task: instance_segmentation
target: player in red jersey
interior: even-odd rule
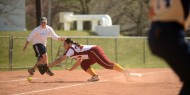
[[[107,69],[115,70],[120,72],[127,76],[129,75],[129,70],[126,70],[123,68],[118,64],[110,61],[106,55],[105,54],[101,47],[94,45],[81,45],[73,41],[72,39],[68,38],[64,41],[64,47],[66,50],[66,52],[59,58],[53,62],[49,64],[49,67],[51,67],[59,63],[64,60],[68,57],[69,57],[73,58],[77,60],[76,62],[71,68],[67,69],[67,70],[71,71],[75,69],[80,65],[83,70],[88,73],[92,76],[91,79],[87,80],[90,82],[98,81],[100,79],[98,75],[95,72],[91,66],[92,65],[96,63],[97,63],[103,67]]]

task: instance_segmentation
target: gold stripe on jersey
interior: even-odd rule
[[[184,12],[182,6],[182,4],[180,0],[150,0],[150,11],[153,11],[148,13],[150,14],[151,12],[151,20],[154,21],[166,21],[164,22],[171,21],[176,21],[182,24],[183,26],[184,24]]]

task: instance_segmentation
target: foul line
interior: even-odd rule
[[[15,95],[21,95],[34,93],[47,91],[59,89],[67,88],[79,86],[84,85],[92,84],[93,83],[98,83],[96,82],[90,82],[88,83],[80,84],[76,84],[72,85],[64,86],[53,88],[41,90],[34,91],[22,93],[16,94],[12,94]],[[98,81],[100,82],[104,82],[109,80],[101,80],[103,81]]]
[[[14,95],[22,95],[34,93],[47,91],[59,89],[67,88],[79,86],[91,84],[101,82],[110,81],[108,80],[102,80],[97,82],[96,82],[82,83],[84,84],[78,83],[80,84],[75,84],[71,85],[58,87],[46,89],[34,91],[27,92],[23,93],[13,94]],[[141,73],[130,73],[130,76],[139,76],[151,74],[159,73],[168,72],[172,72],[170,71],[157,71],[159,72],[155,72]],[[5,81],[0,81],[3,82],[7,82],[20,81],[27,80],[25,79],[19,79],[21,80],[17,80]],[[118,77],[113,78],[116,79],[120,77]]]
[[[140,77],[144,75],[147,75],[159,73],[170,72],[172,71],[159,71],[157,72],[153,72],[141,73],[130,73],[130,76],[136,76]]]
[[[140,73],[130,73],[130,76],[140,76],[152,74],[159,73],[170,72],[172,71],[157,71],[159,72],[154,72]],[[20,79],[16,80],[12,80],[4,81],[0,81],[0,83],[2,83],[7,82],[5,83],[10,82],[21,81],[25,81],[27,79]],[[35,79],[39,79],[37,78],[32,78]]]
[[[35,93],[39,92],[43,92],[47,91],[60,89],[73,87],[85,85],[96,83],[110,81],[108,80],[100,80],[102,81],[94,82],[85,83],[81,84],[82,83],[71,85],[58,87],[47,89],[34,91],[22,93],[14,94],[12,95],[22,95]],[[122,77],[120,76],[116,77],[112,79],[118,79]]]
[[[142,75],[146,75],[158,73],[171,72],[173,71],[156,71],[158,72],[153,72],[141,73]]]
[[[22,81],[26,81],[28,79],[20,79],[16,80],[12,80],[4,81],[0,81],[0,83],[2,83],[7,82],[5,83],[9,82]],[[31,78],[34,79],[38,79],[36,78]]]

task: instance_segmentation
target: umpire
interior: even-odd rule
[[[180,78],[183,83],[183,87],[182,87],[180,92],[179,95],[190,95],[190,47],[186,42],[184,38],[185,38],[184,25],[189,13],[190,9],[190,0],[150,0],[150,7],[149,16],[152,22],[151,24],[151,28],[149,32],[148,37],[149,46],[153,54],[154,54],[164,59],[171,67],[174,71]]]

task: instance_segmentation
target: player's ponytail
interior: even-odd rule
[[[78,47],[80,47],[82,46],[78,43],[74,41],[70,38],[66,38],[65,42],[68,44],[71,44],[69,43],[74,44]]]

